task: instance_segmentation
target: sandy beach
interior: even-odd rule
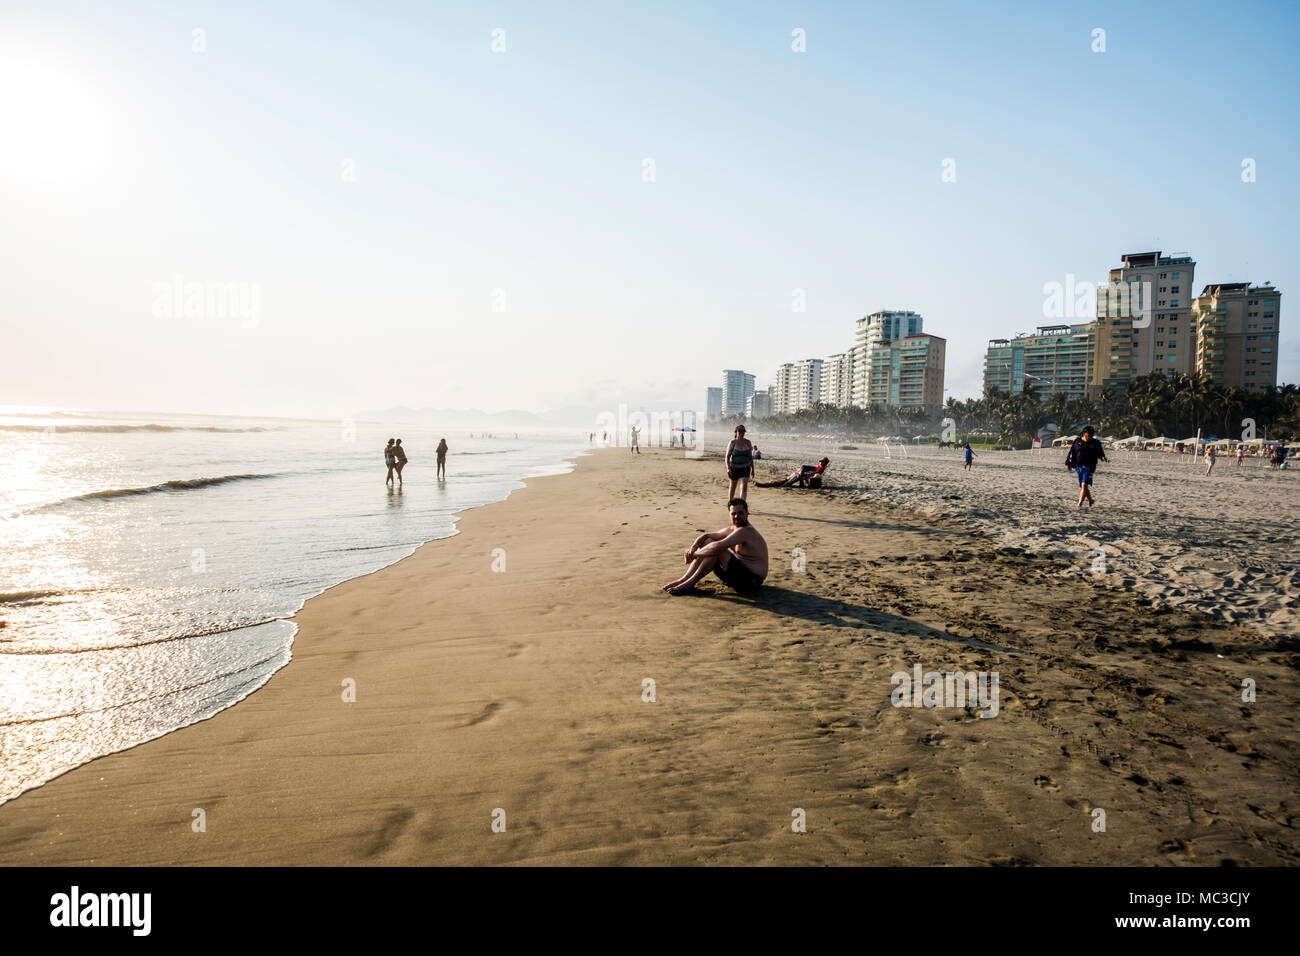
[[[710,577],[694,596],[668,597],[658,587],[680,573],[681,551],[697,534],[726,524],[722,462],[654,448],[637,457],[617,448],[582,457],[574,474],[535,479],[504,501],[463,513],[457,536],[428,544],[400,563],[326,591],[301,610],[291,663],[248,699],[210,719],[76,769],[0,807],[0,863],[87,865],[211,864],[476,864],[1281,865],[1300,860],[1295,828],[1300,690],[1294,651],[1297,576],[1284,544],[1259,523],[1295,528],[1294,483],[1261,476],[1208,478],[1235,498],[1188,498],[1165,462],[1121,461],[1099,471],[1097,511],[1075,514],[1063,467],[986,453],[964,477],[954,456],[884,461],[878,449],[831,450],[833,488],[752,490],[752,522],[770,543],[773,569],[757,599],[736,596]],[[997,716],[968,707],[894,707],[892,674],[923,671],[999,673]],[[805,457],[813,446],[762,441],[764,478]],[[1104,573],[1093,573],[1094,548],[1110,556]],[[1244,679],[1255,682],[1257,700],[1242,702]]]

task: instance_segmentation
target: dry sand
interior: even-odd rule
[[[293,662],[250,698],[211,719],[126,752],[98,759],[0,807],[0,862],[82,864],[695,864],[1275,864],[1296,862],[1297,680],[1295,645],[1258,627],[1165,606],[1132,589],[1106,586],[1049,556],[1024,553],[966,523],[881,502],[869,459],[859,482],[820,493],[772,488],[752,491],[753,521],[772,546],[772,574],[757,600],[737,597],[711,578],[694,597],[668,598],[657,587],[678,574],[681,551],[697,533],[726,523],[721,462],[652,449],[640,456],[609,450],[581,459],[575,474],[535,480],[504,502],[465,513],[457,537],[428,544],[406,561],[327,591],[303,608]],[[969,708],[908,709],[891,706],[892,675],[920,663],[926,670],[999,672],[1000,712],[985,720]],[[976,499],[991,523],[1014,490],[985,479]],[[950,458],[889,479],[949,481]],[[1099,482],[1099,500],[1118,509],[1119,493]],[[1242,702],[1243,678],[1257,682],[1258,701]],[[206,832],[192,832],[193,809],[206,811]],[[791,832],[794,811],[806,812],[807,833]],[[344,680],[355,680],[356,703],[341,700]],[[505,810],[505,833],[491,829],[495,809]],[[492,571],[495,548],[504,549],[505,571]],[[1105,810],[1105,832],[1094,831],[1094,808]],[[655,701],[643,701],[644,679],[655,681]],[[806,571],[793,570],[795,548],[806,554]],[[1155,522],[1166,501],[1145,503]]]

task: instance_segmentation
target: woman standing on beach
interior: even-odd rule
[[[445,480],[445,464],[448,447],[444,437],[440,442],[436,449],[437,469],[436,477],[440,480]]]
[[[393,481],[394,467],[396,461],[393,450],[395,439],[390,437],[384,451],[384,460],[388,470],[387,472],[386,485],[391,485]]]
[[[726,464],[729,480],[728,501],[736,498],[747,499],[747,489],[749,481],[753,476],[753,445],[745,436],[745,425],[736,425],[733,440],[728,444],[726,452]]]

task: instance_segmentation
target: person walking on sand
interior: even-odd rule
[[[1236,463],[1238,468],[1243,466],[1245,450],[1245,445],[1238,445],[1236,453]]]
[[[1207,477],[1211,474],[1216,458],[1216,448],[1212,445],[1208,445],[1205,453],[1206,463],[1206,469],[1205,474]]]
[[[725,460],[729,480],[728,499],[739,498],[746,501],[748,484],[754,474],[753,455],[753,444],[745,437],[746,431],[745,425],[737,425],[734,431],[734,436],[727,446]]]
[[[390,437],[384,451],[384,459],[387,469],[386,485],[390,485],[393,483],[394,471],[396,460],[393,449],[396,440]]]
[[[1085,499],[1091,508],[1094,502],[1091,492],[1091,486],[1096,466],[1099,461],[1109,461],[1100,442],[1096,440],[1092,426],[1087,426],[1072,444],[1066,460],[1066,468],[1077,471],[1080,493],[1077,507],[1082,509]]]
[[[690,591],[701,578],[712,571],[725,584],[740,594],[752,595],[759,590],[768,572],[769,555],[766,542],[756,529],[749,524],[747,502],[741,498],[733,498],[728,504],[731,525],[714,532],[707,532],[698,537],[685,552],[686,571],[681,577],[663,586],[663,590],[675,597]]]
[[[973,463],[974,453],[968,442],[964,444],[964,470],[971,470]]]
[[[639,428],[635,426],[631,428],[630,434],[631,440],[630,451],[639,455],[639,446],[638,442],[639,438]]]
[[[448,447],[444,437],[440,442],[436,449],[436,480],[445,480],[446,458]]]
[[[395,460],[394,469],[398,481],[398,485],[402,486],[402,472],[407,462],[407,457],[402,445],[402,441],[400,438],[395,440],[393,448],[393,455]]]

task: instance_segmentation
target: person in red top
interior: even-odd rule
[[[804,465],[794,472],[783,481],[776,483],[776,486],[795,486],[806,487],[810,479],[821,476],[829,464],[829,459],[823,456],[816,466],[810,465]]]

